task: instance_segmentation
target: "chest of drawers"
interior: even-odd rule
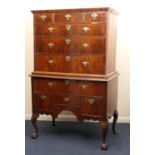
[[[99,120],[101,128],[103,132],[101,149],[107,149],[106,136],[108,129],[108,118],[113,117],[113,123],[112,125],[113,133],[116,133],[115,127],[118,116],[117,107],[117,87],[118,75],[115,69],[116,34],[116,22],[117,12],[109,8],[92,8],[90,9],[78,9],[56,10],[42,10],[32,11],[34,18],[34,70],[31,75],[32,83],[32,105],[33,113],[32,117],[33,131],[32,138],[36,138],[39,136],[37,123],[36,122],[40,114],[44,114],[51,115],[53,119],[53,125],[55,125],[55,120],[62,111],[68,110],[77,116],[77,120],[82,121],[85,119]]]

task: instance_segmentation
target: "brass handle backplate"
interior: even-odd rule
[[[69,25],[68,23],[66,26],[67,31],[70,31],[71,27],[70,23]]]
[[[88,99],[89,104],[91,104],[91,105],[95,103],[95,99],[93,98],[89,98],[91,99]]]
[[[81,86],[83,90],[86,90],[88,87],[88,85],[84,84]]]
[[[52,48],[54,45],[54,43],[49,42],[48,45],[49,48]]]
[[[48,64],[51,65],[55,62],[54,61],[50,59],[49,61],[48,59]]]
[[[68,61],[70,61],[71,57],[69,56],[65,56],[65,60]]]
[[[46,21],[44,20],[48,17],[46,15],[42,15],[39,17],[43,20],[41,21]]]
[[[64,97],[64,101],[66,102],[70,100],[70,98],[68,97]]]
[[[46,95],[41,95],[40,98],[44,101],[46,99]]]
[[[71,41],[70,39],[65,39],[66,46],[67,45],[69,45]]]
[[[83,48],[86,49],[90,46],[89,45],[88,43],[83,43]]]
[[[70,14],[66,14],[65,16],[66,20],[68,20],[72,17],[71,16]]]
[[[84,27],[82,28],[85,33],[91,28],[88,27]]]
[[[87,61],[83,61],[81,62],[84,67],[85,67],[90,63]]]
[[[48,31],[50,32],[54,32],[52,31],[56,28],[52,27],[48,27]]]
[[[98,15],[97,13],[92,13],[91,16],[93,19],[93,20],[97,20],[96,19]]]

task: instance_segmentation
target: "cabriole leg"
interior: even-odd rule
[[[101,121],[100,123],[102,130],[102,142],[101,149],[103,150],[107,150],[108,148],[108,144],[106,142],[106,138],[108,130],[108,121]]]
[[[37,119],[39,116],[39,114],[35,113],[33,113],[31,120],[33,126],[33,130],[31,138],[32,137],[34,139],[36,139],[39,135],[38,130]]]
[[[118,132],[116,130],[116,125],[118,118],[118,111],[116,110],[114,110],[113,119],[112,128],[113,134],[118,134]]]

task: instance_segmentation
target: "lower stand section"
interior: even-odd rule
[[[108,144],[106,142],[106,138],[108,130],[108,121],[101,121],[100,123],[102,130],[102,140],[101,149],[103,150],[107,150],[108,148]]]
[[[33,113],[31,120],[33,126],[33,130],[31,138],[32,137],[34,139],[36,139],[39,135],[37,121],[38,116],[39,118],[39,114]]]

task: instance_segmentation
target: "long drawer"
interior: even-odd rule
[[[35,70],[38,71],[56,72],[73,73],[79,73],[98,74],[103,74],[105,71],[105,66],[104,55],[89,55],[71,54],[66,55],[62,54],[54,54],[50,55],[46,54],[38,54],[40,55],[35,55]]]
[[[105,36],[106,34],[106,24],[102,23],[85,24],[54,24],[46,23],[48,24],[44,24],[36,25],[35,30],[35,35],[38,36]]]
[[[73,80],[54,79],[41,78],[36,78],[32,80],[33,91],[36,92],[51,93],[56,94],[54,93],[66,94],[64,93],[71,94],[75,94],[85,96],[85,95],[92,96],[101,96],[105,97],[106,91],[106,84],[102,82],[81,81]]]
[[[56,53],[54,52],[63,53],[98,53],[104,53],[105,51],[105,39],[103,38],[80,38],[82,37],[74,38],[76,37],[69,38],[65,38],[53,37],[55,38],[49,37],[36,37],[35,46],[35,53]]]
[[[41,13],[36,13],[34,16],[34,22],[37,24],[44,24],[49,22],[52,23],[80,23],[97,22],[101,22],[106,21],[106,12],[104,11],[97,11],[93,12],[88,11],[89,12],[76,12],[72,13],[74,12],[62,13],[49,13],[45,12]]]

